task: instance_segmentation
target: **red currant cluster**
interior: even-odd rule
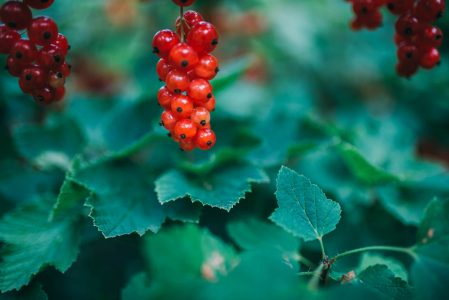
[[[159,79],[166,84],[158,91],[158,101],[160,106],[164,108],[161,118],[161,124],[170,132],[169,136],[179,143],[182,150],[191,151],[195,149],[208,150],[213,147],[216,141],[216,136],[210,126],[210,114],[215,108],[215,98],[213,94],[213,89],[209,81],[215,77],[219,70],[217,58],[210,54],[216,47],[218,43],[218,35],[216,29],[211,23],[205,22],[200,14],[194,11],[187,11],[183,14],[183,7],[193,4],[194,0],[173,0],[181,9],[181,15],[176,21],[176,32],[167,29],[157,32],[153,39],[153,52],[161,58],[157,64],[156,69]]]
[[[26,94],[32,95],[37,102],[47,104],[61,100],[65,94],[65,78],[71,74],[70,66],[64,61],[69,49],[68,42],[64,35],[60,34],[56,23],[50,18],[42,16],[34,18],[30,9],[44,9],[50,7],[55,0],[25,0],[23,1],[8,1],[0,7],[0,19],[3,23],[0,27],[0,53],[8,54],[6,68],[12,76],[19,78],[19,85],[22,91]],[[25,34],[25,28],[29,39],[22,38],[21,34]]]
[[[440,28],[431,24],[441,17],[445,9],[445,0],[347,0],[353,4],[351,5],[356,16],[351,25],[354,30],[359,30],[363,28],[374,29],[380,26],[382,22],[382,14],[379,12],[381,7],[386,6],[391,13],[398,16],[395,26],[395,42],[398,48],[397,54],[399,62],[396,67],[397,72],[400,76],[409,77],[413,75],[418,71],[419,67],[426,69],[431,69],[440,63],[440,54],[438,49],[441,45],[443,40],[443,34]]]

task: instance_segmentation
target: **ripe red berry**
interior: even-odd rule
[[[169,54],[171,49],[180,42],[179,38],[176,34],[176,33],[170,30],[166,29],[159,31],[155,34],[152,44],[153,49],[153,53],[157,54],[160,58],[167,58]]]
[[[420,26],[418,19],[414,16],[409,14],[405,14],[398,19],[395,25],[396,31],[399,35],[401,35],[405,37],[409,37],[413,36],[418,33],[419,29],[419,24]]]
[[[62,87],[55,88],[54,93],[54,102],[58,102],[62,100],[65,96],[66,90],[64,86],[60,86]]]
[[[64,55],[68,55],[67,54],[70,49],[70,46],[67,39],[63,34],[59,33],[58,34],[56,40],[52,43],[57,46],[63,51]]]
[[[188,97],[184,95],[176,95],[172,100],[171,105],[171,109],[172,111],[178,119],[187,118],[190,116],[193,110],[193,101]]]
[[[38,45],[43,46],[51,44],[57,40],[58,34],[58,28],[55,22],[51,18],[45,17],[38,17],[33,20],[28,28],[28,33],[29,39],[33,42]]]
[[[32,13],[28,6],[22,2],[16,1],[9,1],[4,3],[0,9],[0,20],[10,28],[18,30],[24,29],[28,27],[32,20]]]
[[[413,8],[414,2],[414,0],[388,0],[387,3],[387,7],[393,14],[400,15],[405,13],[409,11]]]
[[[65,62],[65,63],[62,64],[57,70],[63,74],[63,76],[67,78],[68,77],[71,75],[71,65],[70,65]]]
[[[200,104],[198,104],[202,107],[206,108],[208,111],[213,112],[215,109],[216,101],[215,97],[212,97],[211,99],[204,103]]]
[[[192,5],[195,1],[196,0],[173,0],[174,3],[179,6],[183,6],[183,7]]]
[[[198,56],[194,49],[188,45],[184,43],[179,43],[172,48],[169,55],[169,60],[172,65],[180,70],[186,71],[190,70],[195,67],[199,60]]]
[[[194,79],[190,84],[187,91],[188,96],[196,103],[204,103],[211,99],[213,96],[213,92],[211,84],[206,80],[202,79]]]
[[[210,124],[210,113],[206,108],[202,107],[198,107],[193,110],[191,115],[191,119],[198,128],[207,128]]]
[[[156,67],[156,71],[160,80],[165,82],[167,74],[172,70],[172,66],[170,65],[166,59],[160,59],[157,64]]]
[[[53,4],[54,0],[24,0],[25,3],[29,6],[35,9],[45,9],[49,7]]]
[[[9,29],[5,25],[1,25],[3,26],[0,26],[0,53],[5,54],[10,53],[11,49],[16,42],[20,39],[20,35],[17,31]]]
[[[49,86],[50,86],[56,89],[64,86],[65,82],[65,77],[62,72],[58,71],[50,71],[48,82]]]
[[[165,109],[170,109],[171,107],[171,103],[174,96],[168,89],[166,86],[164,86],[159,89],[157,96],[159,105],[163,107]]]
[[[62,49],[55,45],[48,45],[50,46],[46,46],[39,51],[37,59],[38,64],[48,69],[50,69],[55,70],[59,68],[63,65],[65,61],[65,57],[64,53]]]
[[[401,76],[408,78],[415,74],[417,72],[418,68],[418,64],[414,62],[409,62],[401,61],[397,64],[396,69],[397,73]]]
[[[8,56],[6,64],[6,68],[12,77],[19,77],[23,70],[23,69],[27,67],[26,63],[25,65],[24,65],[20,63],[17,59],[10,55],[11,56]]]
[[[421,58],[419,63],[421,67],[427,69],[431,69],[437,65],[440,61],[440,55],[439,51],[435,48],[430,48],[429,50],[424,53],[423,54]]]
[[[202,21],[203,21],[203,17],[197,12],[190,10],[185,12],[183,16],[184,20],[184,26],[182,27],[185,34],[188,34],[191,28],[198,23]],[[175,24],[177,31],[178,34],[181,35],[181,19],[182,18],[178,17]]]
[[[195,66],[194,71],[195,76],[201,78],[208,80],[210,80],[214,78],[219,71],[219,67],[217,58],[212,55],[208,54],[201,57],[197,65]]]
[[[32,66],[23,70],[20,77],[20,81],[22,81],[22,83],[23,87],[27,89],[32,90],[43,88],[46,83],[48,79],[47,72],[43,69],[40,67],[36,66]]]
[[[36,46],[31,41],[23,39],[20,39],[15,43],[11,49],[10,54],[13,58],[14,57],[17,62],[23,65],[28,64],[32,62],[36,59],[38,53],[37,50]]]
[[[194,138],[197,133],[197,128],[193,122],[189,119],[182,119],[175,124],[174,131],[175,136],[181,140],[188,140]]]
[[[166,77],[166,83],[167,87],[172,93],[179,94],[186,91],[188,88],[190,83],[190,79],[186,73],[175,69],[169,72]]]
[[[216,141],[216,137],[214,132],[210,129],[206,128],[207,129],[201,129],[199,130],[195,139],[195,144],[199,149],[204,150],[208,150],[212,148],[215,145]]]
[[[216,47],[218,43],[218,34],[214,26],[210,23],[203,21],[193,26],[187,36],[187,42],[193,49],[199,53],[209,53],[213,51]]]
[[[55,92],[53,88],[47,86],[40,89],[35,90],[32,94],[36,102],[44,104],[49,104],[53,102],[55,98]]]
[[[173,130],[175,125],[178,120],[174,113],[173,112],[169,110],[166,110],[162,113],[161,118],[161,125],[165,127],[167,130],[171,131]]]
[[[195,143],[192,139],[190,140],[180,140],[179,142],[181,150],[184,151],[188,152],[193,151],[196,147]]]
[[[34,88],[30,88],[23,80],[19,78],[19,86],[23,93],[27,94],[31,94],[33,93],[35,89]]]
[[[416,5],[414,11],[418,19],[422,21],[428,22],[432,22],[436,20],[442,16],[443,12],[445,9],[445,1],[443,0],[419,0]]]
[[[440,47],[443,41],[443,33],[441,29],[435,26],[427,25],[426,24],[423,28],[421,33],[418,38],[418,42],[422,45],[426,46],[427,47]]]
[[[419,58],[419,53],[418,49],[415,45],[411,44],[403,44],[398,48],[397,55],[399,60],[402,61],[411,61],[416,62]]]

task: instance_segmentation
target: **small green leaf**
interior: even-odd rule
[[[37,274],[45,265],[52,265],[61,272],[65,272],[72,264],[78,255],[79,236],[77,220],[78,218],[68,215],[48,221],[48,213],[51,206],[34,204],[21,207],[14,211],[5,215],[0,222],[0,238],[5,244],[2,250],[2,261],[0,265],[0,290],[4,292],[15,289],[19,289],[30,281],[33,275]]]
[[[89,197],[90,193],[86,188],[80,185],[68,178],[66,178],[63,183],[60,190],[59,194],[50,215],[50,219],[60,216],[73,210],[79,210],[83,205],[86,199]]]
[[[390,271],[397,277],[401,278],[405,281],[408,281],[408,273],[404,265],[399,261],[395,259],[390,257],[386,257],[378,254],[373,254],[366,251],[362,256],[359,265],[357,269],[361,271],[366,269],[371,266],[378,265],[383,265],[387,266]]]
[[[381,265],[377,264],[377,265],[370,266],[359,274],[357,277],[360,284],[376,292],[381,295],[386,299],[401,299],[408,300],[412,298],[412,292],[411,288],[406,281],[400,278],[395,276],[391,270],[385,265]]]
[[[270,217],[271,220],[286,230],[294,235],[304,239],[306,241],[320,239],[326,234],[334,230],[340,219],[341,210],[339,204],[327,198],[321,189],[317,186],[313,184],[305,177],[283,166],[278,174],[276,195],[279,206]]]
[[[181,198],[188,196],[195,202],[197,201],[204,205],[220,208],[228,211],[242,199],[245,197],[245,193],[251,191],[251,183],[265,183],[270,180],[264,171],[258,168],[251,166],[235,166],[217,170],[207,176],[201,176],[187,175],[175,170],[169,171],[157,179],[155,183],[159,201],[163,204]]]

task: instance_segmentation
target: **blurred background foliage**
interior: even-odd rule
[[[139,290],[147,279],[142,271],[149,270],[149,280],[179,272],[192,251],[207,239],[206,247],[223,248],[229,259],[237,255],[227,227],[230,222],[253,218],[266,219],[276,206],[274,194],[276,174],[281,165],[286,165],[307,176],[342,206],[343,216],[338,228],[326,238],[328,251],[335,254],[348,249],[373,244],[412,245],[424,210],[432,198],[449,196],[449,134],[449,39],[442,46],[442,65],[431,71],[421,71],[409,81],[395,75],[394,19],[386,13],[384,24],[378,31],[351,32],[348,24],[352,17],[349,5],[343,1],[327,0],[218,0],[214,1],[198,0],[194,7],[219,28],[221,42],[215,55],[220,59],[222,71],[213,83],[218,104],[212,121],[218,137],[217,146],[210,152],[182,153],[158,126],[160,111],[155,96],[160,85],[154,69],[157,59],[151,52],[151,38],[161,28],[172,28],[179,11],[169,0],[103,0],[81,1],[58,0],[46,14],[55,18],[73,48],[69,57],[74,73],[68,83],[68,96],[63,103],[50,107],[39,107],[20,91],[16,81],[3,70],[0,74],[0,215],[40,203],[49,214],[57,199],[64,198],[62,214],[92,216],[98,229],[92,225],[92,218],[84,217],[76,223],[80,241],[78,258],[64,275],[53,268],[45,268],[22,293],[43,296],[41,286],[51,299],[136,299],[153,292],[155,299],[183,297],[175,294],[195,288],[187,271],[177,279],[153,288],[152,292]],[[230,189],[242,186],[240,192],[249,190],[252,176],[231,178],[221,174],[241,174],[242,170],[259,174],[251,191],[230,212],[210,206],[212,196],[202,190],[199,199],[206,206],[183,199],[160,207],[153,189],[180,190],[180,175],[187,190],[178,191],[181,197],[191,192],[195,183],[205,177]],[[263,253],[244,254],[239,272],[251,285],[270,280],[271,287],[287,287],[289,278],[274,275],[279,267],[272,257]],[[246,294],[238,279],[227,278],[212,293],[226,299],[226,293]],[[129,210],[134,219],[114,229],[107,223],[110,215],[120,215],[120,210]],[[172,226],[183,221],[197,222],[216,237],[194,227],[186,227],[185,232]],[[306,243],[300,247],[315,261],[319,260],[317,243]],[[64,186],[72,193],[78,188],[77,198],[89,197],[86,204],[67,201]],[[449,18],[444,17],[438,25],[449,33]],[[153,241],[154,234],[166,219],[162,233]],[[354,268],[358,262],[338,266],[343,269]],[[215,275],[202,271],[203,277],[213,280]],[[13,299],[16,293],[1,296]]]

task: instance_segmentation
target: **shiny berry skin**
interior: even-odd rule
[[[0,19],[4,24],[10,28],[17,30],[21,30],[27,28],[30,24],[32,20],[32,13],[28,6],[22,2],[16,1],[7,1],[0,9]]]
[[[36,58],[38,54],[36,46],[29,40],[21,39],[16,42],[11,49],[10,54],[12,56],[21,64],[28,64],[34,61]]]
[[[431,48],[423,54],[421,58],[419,63],[421,67],[427,69],[431,69],[437,65],[440,61],[441,59],[439,51],[435,48]]]
[[[374,12],[378,7],[375,2],[376,1],[368,0],[369,1],[363,0],[365,1],[360,1],[354,2],[352,8],[355,14],[359,16],[363,16],[368,15]]]
[[[219,66],[217,58],[212,55],[208,54],[201,57],[198,63],[195,67],[194,69],[194,73],[196,77],[201,78],[208,80],[214,79],[216,75],[219,71]]]
[[[202,16],[197,12],[190,10],[185,12],[183,16],[184,18],[184,23],[183,30],[185,34],[188,34],[191,28],[198,23],[204,20]],[[175,24],[177,31],[178,34],[181,35],[181,19],[182,18],[178,17]]]
[[[443,33],[441,29],[435,26],[427,25],[425,26],[424,26],[421,33],[418,38],[419,44],[423,45],[427,47],[440,47],[443,41]]]
[[[209,53],[213,51],[216,47],[219,39],[218,34],[214,26],[210,23],[203,21],[193,26],[187,36],[187,42],[193,49],[199,53]]]
[[[413,36],[419,32],[419,27],[420,25],[418,20],[415,16],[408,14],[401,16],[397,21],[395,25],[396,30],[398,34],[405,37],[409,37]]]
[[[54,102],[58,102],[62,100],[65,96],[66,90],[64,86],[60,86],[62,87],[55,88],[54,93]]]
[[[171,49],[180,42],[179,38],[176,34],[176,33],[170,30],[166,29],[162,30],[161,30],[156,33],[153,39],[152,45],[153,49],[153,53],[157,54],[160,58],[167,58],[169,54]]]
[[[48,82],[49,86],[50,86],[56,89],[64,86],[65,82],[65,77],[62,72],[58,71],[50,71]]]
[[[194,141],[191,139],[189,140],[181,140],[179,141],[180,147],[181,150],[184,151],[189,152],[195,150],[196,146]]]
[[[71,75],[71,68],[73,68],[69,64],[65,62],[65,63],[62,64],[57,70],[63,74],[63,76],[67,78],[68,77]]]
[[[58,34],[56,40],[52,43],[57,46],[61,49],[65,56],[68,52],[70,50],[70,46],[67,39],[63,34],[59,33]]]
[[[161,106],[165,109],[170,109],[172,100],[174,98],[174,94],[171,93],[166,86],[162,87],[161,87],[158,92],[157,97],[159,105]]]
[[[21,38],[20,34],[16,31],[10,29],[3,25],[1,26],[0,27],[0,53],[5,54],[6,54],[10,53],[11,49],[16,42]]]
[[[28,28],[28,33],[29,39],[33,42],[38,45],[43,46],[49,45],[56,41],[58,34],[58,28],[55,22],[51,18],[45,17],[38,17],[33,20]]]
[[[7,59],[6,62],[6,68],[11,76],[15,77],[19,77],[22,72],[27,66],[20,63],[17,59],[10,55]]]
[[[204,103],[200,104],[200,106],[206,108],[208,111],[213,112],[215,109],[216,101],[215,97],[212,97],[211,99]]]
[[[204,103],[211,99],[213,96],[213,92],[211,84],[206,80],[204,79],[194,79],[190,84],[187,91],[188,96],[196,103]]]
[[[204,150],[208,150],[210,149],[215,145],[216,141],[216,137],[214,132],[210,129],[206,128],[207,129],[201,129],[199,130],[195,139],[195,144],[199,149]]]
[[[49,104],[53,102],[55,98],[55,92],[53,88],[47,86],[40,89],[35,90],[32,94],[33,97],[37,103],[45,104]]]
[[[65,60],[65,56],[63,50],[62,50],[57,46],[53,45],[49,45],[41,49],[38,54],[37,60],[38,64],[48,69],[52,69],[54,70],[60,67],[64,64]]]
[[[161,125],[165,127],[167,130],[171,131],[175,128],[174,127],[178,120],[174,113],[173,112],[169,110],[166,110],[162,113],[161,118]]]
[[[167,87],[172,93],[179,94],[186,91],[188,88],[190,84],[190,80],[187,74],[186,73],[175,69],[169,72],[166,77],[166,83]]]
[[[375,11],[375,12],[367,16],[366,15],[365,24],[366,28],[370,29],[371,30],[376,29],[382,25],[383,17],[380,11]]]
[[[36,66],[32,66],[23,70],[20,76],[20,80],[22,81],[23,86],[27,89],[39,89],[44,87],[47,81],[48,77],[47,73],[43,68]]]
[[[32,8],[37,9],[45,9],[49,7],[53,4],[54,0],[24,0],[25,3]]]
[[[19,81],[18,81],[20,89],[21,89],[23,93],[27,94],[31,94],[33,93],[35,89],[32,87],[31,87],[25,82],[20,78],[19,77]]]
[[[413,8],[414,2],[414,0],[388,0],[387,3],[387,7],[391,13],[395,14],[396,15],[400,15],[405,13],[409,11]]]
[[[176,123],[173,132],[174,130],[174,135],[181,140],[189,140],[193,138],[194,138],[197,133],[197,128],[193,122],[189,119],[182,119]]]
[[[207,128],[210,124],[210,113],[206,108],[202,107],[198,107],[193,110],[191,115],[191,119],[198,128]]]
[[[168,73],[172,70],[172,66],[170,65],[166,59],[160,59],[157,64],[156,67],[156,71],[158,76],[161,81],[165,81]]]
[[[432,22],[436,20],[442,16],[445,9],[445,0],[419,0],[416,5],[414,11],[418,19],[422,21],[428,22]]]
[[[181,6],[183,7],[192,5],[195,1],[196,0],[172,0],[176,5]]]
[[[399,75],[404,77],[408,78],[415,74],[417,72],[418,68],[418,64],[413,62],[408,62],[400,61],[396,66],[396,70]]]
[[[420,59],[419,58],[419,53],[418,49],[415,45],[409,44],[403,44],[398,48],[397,55],[399,60],[402,61],[410,61],[415,62]]]
[[[171,105],[171,109],[172,111],[178,119],[187,118],[191,115],[192,112],[194,107],[193,102],[190,98],[184,95],[176,95],[172,100]]]
[[[195,67],[199,60],[198,56],[194,49],[188,45],[184,43],[179,43],[172,48],[169,55],[169,62],[175,67],[180,70],[187,71],[192,69]]]

